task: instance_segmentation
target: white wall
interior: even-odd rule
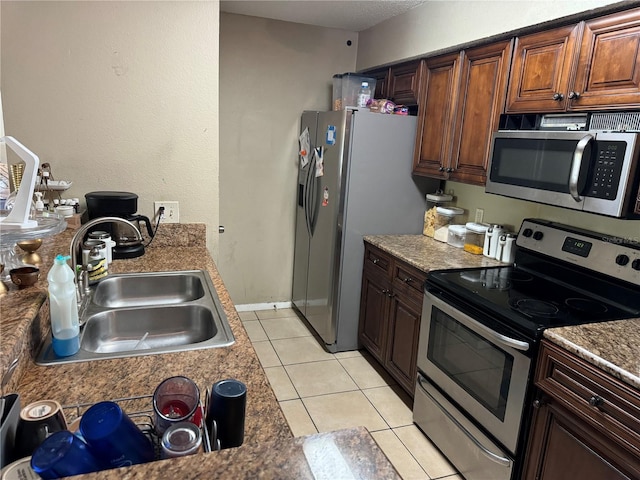
[[[220,222],[227,230],[220,238],[220,251],[218,267],[234,302],[241,305],[290,301],[292,288],[293,254],[296,204],[297,156],[300,116],[303,110],[328,110],[331,105],[332,75],[355,70],[358,35],[354,32],[324,28],[247,16],[222,13],[220,20]]]
[[[101,190],[131,191],[139,195],[139,213],[153,217],[153,200],[179,200],[181,222],[205,222],[208,228],[208,244],[213,254],[217,253],[218,201],[218,58],[219,1],[69,2],[14,2],[2,0],[1,5],[1,88],[3,96],[6,133],[15,137],[36,153],[42,162],[50,162],[55,178],[73,181],[73,186],[65,196],[83,198],[86,192]]]
[[[487,1],[483,0],[447,1],[431,0],[407,12],[364,31],[360,33],[357,64],[359,70],[425,54],[494,35],[614,3],[606,0],[515,0]]]

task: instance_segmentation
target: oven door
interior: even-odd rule
[[[526,353],[532,346],[522,338],[514,338],[491,329],[477,319],[473,318],[427,290],[424,297],[418,354],[418,369],[478,423],[506,447],[511,453],[515,454],[530,373],[531,359]]]

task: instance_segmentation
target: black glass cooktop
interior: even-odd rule
[[[557,279],[547,277],[511,266],[501,267],[473,268],[435,271],[428,273],[427,286],[437,287],[455,298],[461,299],[474,308],[482,311],[497,321],[507,322],[510,326],[537,338],[545,328],[598,322],[640,316],[640,296],[632,290],[627,292],[624,287],[606,282],[591,276],[584,278],[574,272],[566,275],[556,272]],[[573,284],[563,282],[569,279]]]

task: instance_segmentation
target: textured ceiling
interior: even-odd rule
[[[291,0],[285,1],[222,0],[219,8],[223,12],[253,16],[332,28],[336,28],[359,32],[376,25],[383,21],[403,13],[425,2],[410,0],[397,1],[387,0],[348,1],[336,0]]]

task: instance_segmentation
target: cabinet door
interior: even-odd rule
[[[386,345],[387,334],[386,330],[390,289],[390,282],[379,275],[372,274],[365,269],[363,275],[360,310],[359,327],[359,339],[362,344],[380,363],[384,364],[384,349]]]
[[[460,88],[458,104],[455,121],[451,170],[449,178],[456,181],[480,185],[485,184],[492,133],[498,129],[500,114],[504,113],[504,108],[512,45],[512,41],[504,41],[477,48],[464,51],[461,63]]]
[[[390,100],[397,104],[408,105],[417,105],[419,98],[419,90],[421,83],[422,68],[424,61],[421,60],[391,67],[389,73],[389,86],[388,95]]]
[[[572,98],[569,102],[569,109],[580,110],[599,109],[639,108],[640,104],[640,9],[633,9],[585,22],[578,66],[573,87],[569,94]]]
[[[532,112],[552,112],[565,111],[567,105],[569,84],[574,69],[582,24],[577,24],[541,32],[516,38],[506,108],[507,113]]]
[[[376,79],[376,85],[373,97],[375,99],[384,99],[388,98],[388,88],[389,68],[385,68],[383,69],[375,70],[363,73],[363,75]]]
[[[638,478],[637,472],[632,469],[624,455],[620,456],[614,444],[602,438],[601,434],[587,426],[578,422],[564,410],[555,405],[555,401],[551,400],[536,410],[531,435],[531,441],[523,473],[523,480],[564,480],[568,479],[593,480],[618,480]]]
[[[391,299],[388,323],[389,325],[386,356],[384,366],[398,382],[400,386],[408,392],[413,399],[417,375],[417,353],[421,314],[421,306],[416,303],[406,296],[394,292]]]
[[[446,179],[445,169],[449,167],[452,147],[453,120],[457,102],[457,95],[459,84],[459,72],[460,54],[451,54],[426,60],[424,72],[424,87],[421,93],[413,167],[414,174]]]

